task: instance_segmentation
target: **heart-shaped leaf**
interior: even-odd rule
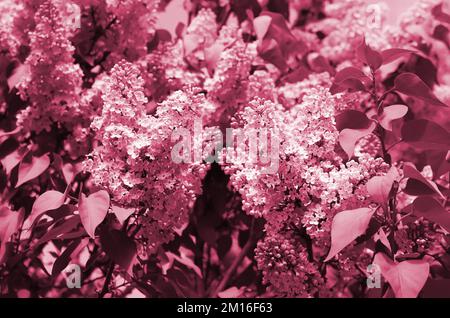
[[[131,208],[124,208],[117,206],[113,204],[111,207],[112,212],[114,213],[121,224],[123,224],[128,217],[132,215],[135,211],[135,209]]]
[[[416,215],[421,216],[429,220],[438,224],[443,227],[446,231],[450,233],[450,214],[438,201],[431,197],[427,196],[423,196],[415,199],[413,203],[413,213]]]
[[[33,224],[36,219],[41,215],[47,211],[57,209],[63,205],[65,200],[66,196],[65,194],[55,190],[51,190],[42,194],[37,198],[33,204],[32,211],[28,218],[28,223]]]
[[[376,123],[371,121],[369,127],[360,129],[345,129],[340,132],[338,139],[339,143],[349,158],[353,157],[355,147],[358,140],[372,133],[376,127]]]
[[[381,273],[389,283],[394,293],[396,298],[416,298],[426,282],[429,274],[429,269],[430,267],[428,263],[422,260],[409,260],[397,263],[388,258],[384,253],[376,253],[373,263],[379,266]]]
[[[449,107],[438,99],[432,92],[425,82],[416,75],[412,73],[402,73],[396,77],[394,83],[394,87],[398,92],[423,101],[429,105],[445,107]]]
[[[368,208],[360,208],[353,210],[349,210],[337,213],[333,219],[331,229],[331,248],[324,262],[327,262],[343,249],[357,238],[366,232],[371,218],[375,211],[374,209]]]
[[[82,192],[79,199],[79,212],[82,223],[86,231],[90,237],[95,238],[95,230],[99,224],[103,221],[107,214],[109,207],[110,202],[110,198],[108,192],[104,190],[101,190],[92,194],[86,197]]]
[[[382,113],[379,117],[379,122],[381,126],[387,130],[392,131],[392,122],[397,119],[399,119],[403,117],[407,114],[408,110],[408,107],[404,105],[398,104],[399,105],[394,105],[388,106],[384,108]]]
[[[29,181],[39,176],[49,167],[50,163],[50,159],[47,153],[42,156],[38,157],[31,156],[31,161],[24,160],[23,159],[19,165],[18,180],[16,186],[16,188]]]

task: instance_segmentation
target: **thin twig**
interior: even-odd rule
[[[210,297],[216,297],[218,293],[222,291],[226,286],[236,270],[253,245],[254,243],[252,236],[254,228],[254,220],[252,220],[252,224],[251,225],[249,238],[240,253],[228,269],[219,283],[213,291],[208,293]]]
[[[106,277],[103,287],[100,293],[99,294],[99,298],[103,298],[109,290],[109,285],[111,281],[113,272],[114,270],[114,265],[115,265],[113,261],[111,261]]]

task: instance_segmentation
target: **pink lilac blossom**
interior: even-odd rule
[[[22,99],[30,99],[30,104],[18,117],[18,125],[22,126],[26,131],[33,131],[38,133],[43,130],[50,130],[53,124],[61,124],[70,125],[73,121],[73,117],[77,117],[77,112],[82,112],[77,107],[81,90],[82,73],[78,65],[74,63],[73,54],[74,48],[68,39],[73,31],[69,25],[65,23],[58,3],[47,1],[40,6],[35,16],[36,28],[30,35],[30,45],[32,52],[24,63],[29,69],[30,76],[20,83],[19,88]],[[83,115],[79,113],[78,118]]]
[[[145,239],[149,250],[153,250],[158,243],[170,241],[173,230],[182,226],[187,221],[189,208],[192,208],[195,198],[201,191],[201,181],[206,172],[207,167],[203,163],[185,164],[174,163],[171,158],[171,132],[178,127],[193,127],[194,119],[209,115],[207,114],[215,109],[194,89],[185,92],[177,91],[173,93],[159,105],[154,116],[146,114],[147,99],[144,94],[144,82],[137,67],[123,60],[114,66],[109,77],[105,79],[102,96],[103,104],[102,113],[93,120],[91,127],[95,133],[97,141],[93,152],[89,155],[90,159],[85,162],[85,169],[92,174],[93,182],[106,187],[112,195],[114,202],[128,208],[144,207],[145,213],[141,216],[142,228],[140,233]]]

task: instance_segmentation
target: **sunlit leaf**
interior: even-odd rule
[[[24,160],[23,159],[19,165],[18,182],[17,180],[16,188],[29,181],[39,176],[49,167],[50,163],[50,159],[47,153],[39,157],[32,156],[30,161]]]
[[[338,253],[357,238],[365,233],[368,227],[371,218],[375,211],[374,209],[368,208],[361,208],[357,209],[344,211],[336,214],[333,219],[331,229],[331,246],[328,255],[324,261],[326,262],[333,258]]]
[[[397,299],[398,298],[416,298],[428,279],[430,265],[426,261],[420,260],[408,260],[398,263],[395,262],[382,253],[376,253],[373,263],[379,266],[382,274],[389,283]]]
[[[91,238],[95,238],[95,230],[99,224],[103,221],[107,214],[109,208],[110,200],[108,192],[104,190],[101,190],[92,194],[86,197],[82,192],[79,199],[79,212],[82,224]]]
[[[383,108],[383,112],[382,113],[379,117],[379,122],[381,126],[387,130],[392,131],[392,122],[403,117],[407,114],[408,110],[408,107],[404,105],[394,105],[388,106]]]

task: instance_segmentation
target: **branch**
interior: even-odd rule
[[[254,224],[254,220],[253,218],[251,225],[249,238],[240,253],[225,273],[223,277],[219,283],[216,287],[212,292],[208,291],[209,297],[217,297],[217,294],[223,290],[226,286],[236,270],[242,261],[253,245],[254,241],[252,237],[253,236]]]
[[[114,270],[114,265],[115,265],[113,261],[111,261],[105,281],[102,289],[100,293],[99,294],[99,298],[103,298],[109,290],[109,285],[111,281],[113,272]]]

